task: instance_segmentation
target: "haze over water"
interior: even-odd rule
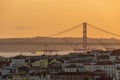
[[[0,56],[5,57],[11,57],[19,55],[32,56],[37,56],[44,55],[44,52],[37,53],[36,51],[36,53],[30,52],[22,52],[24,53],[18,52],[0,52]],[[57,54],[62,55],[69,54],[71,52],[75,52],[73,51],[61,51],[57,52],[52,52],[52,55],[56,55]]]

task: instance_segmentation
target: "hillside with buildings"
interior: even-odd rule
[[[4,57],[0,57],[0,80],[120,80],[120,49],[116,49],[118,50],[110,51],[94,50],[85,54],[78,52],[68,53],[70,54],[64,55],[46,55],[32,56],[28,56],[20,55],[12,57],[6,58]]]

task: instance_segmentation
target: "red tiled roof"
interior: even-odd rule
[[[92,65],[90,63],[86,63],[83,65]]]
[[[93,72],[101,72],[99,73],[103,72],[101,73],[105,72],[101,70],[96,70]]]
[[[114,63],[116,64],[120,64],[120,61],[116,62]]]
[[[100,59],[109,59],[109,56],[107,55],[101,55],[97,58]]]
[[[64,68],[76,68],[77,66],[73,64],[69,65]]]
[[[114,63],[110,61],[100,61],[102,62],[97,62],[96,65],[113,65]]]
[[[5,61],[1,61],[0,64],[0,68],[2,68],[4,66],[9,66],[11,62]]]
[[[111,56],[120,56],[120,49],[115,49],[117,50],[112,51]]]
[[[80,60],[78,61],[70,61],[73,63],[86,63],[86,60]]]
[[[120,70],[120,67],[117,67],[117,70]]]
[[[53,75],[85,75],[83,76],[87,75],[94,76],[94,73],[92,72],[60,72],[62,73],[57,73]]]

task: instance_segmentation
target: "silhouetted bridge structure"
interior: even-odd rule
[[[81,46],[82,44],[83,48],[83,53],[86,53],[88,48],[88,46],[95,45],[99,45],[104,47],[105,49],[107,45],[108,47],[113,45],[120,46],[119,40],[118,42],[112,42],[114,43],[110,42],[104,42],[98,39],[97,38],[95,42],[92,42],[88,41],[89,35],[88,37],[88,27],[92,28],[101,32],[107,34],[120,38],[120,35],[116,34],[112,32],[110,32],[95,26],[87,23],[85,22],[80,24],[79,24],[70,28],[56,33],[46,37],[54,37],[62,34],[73,30],[78,28],[82,26],[83,29],[82,30],[80,33],[82,32],[82,39],[83,39],[81,43],[81,41],[79,42],[71,42],[68,40],[64,38],[62,38],[60,39],[65,41],[63,42],[42,42],[42,40],[39,42],[1,42],[0,45],[1,45],[0,47],[1,51],[3,49],[7,50],[4,48],[7,46],[9,46],[8,49],[11,48],[14,50],[14,48],[10,47],[10,45],[15,46],[13,45],[17,46],[17,47],[18,50],[22,48],[21,47],[18,47],[19,46],[23,45],[24,47],[24,45],[28,47],[25,48],[29,50],[29,48],[30,46],[35,46],[35,48],[33,47],[30,49],[33,49],[34,48],[34,50],[40,50],[40,49],[36,49],[36,45],[37,47],[38,48],[40,46],[46,47],[48,44],[48,46],[53,45],[51,46],[56,45],[67,45],[75,50],[75,47],[73,46],[77,45]],[[89,34],[94,32],[92,32],[92,30]],[[23,47],[22,50],[24,50],[24,49]],[[1,46],[3,45],[4,47]],[[80,46],[79,49],[81,48]],[[98,32],[97,34],[99,34]],[[93,35],[94,37],[94,34]]]

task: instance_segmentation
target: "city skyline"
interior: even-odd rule
[[[0,18],[0,28],[1,26],[0,33],[0,38],[15,38],[30,37],[41,36],[45,36],[45,37],[50,35],[70,28],[76,25],[84,22],[84,21],[99,27],[100,28],[114,33],[119,34],[119,30],[120,22],[119,24],[120,18],[120,14],[119,16],[120,11],[119,10],[120,6],[119,5],[120,1],[118,0],[115,1],[111,0],[99,0],[101,1],[93,0],[63,0],[65,1],[61,0],[28,0],[0,0],[0,11],[1,9]],[[75,30],[77,31],[67,33],[67,34],[58,35],[57,37],[79,37],[80,33],[79,30]],[[104,34],[97,35],[98,32],[96,31],[95,30],[94,35],[95,37],[112,38],[117,38],[112,36],[108,37],[107,35],[102,35]],[[92,32],[92,30],[88,29],[88,30]]]

